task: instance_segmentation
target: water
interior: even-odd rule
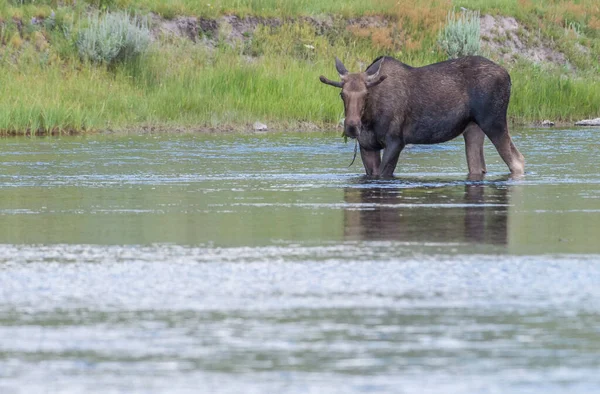
[[[515,131],[515,142],[527,159],[527,175],[521,180],[508,179],[505,166],[488,142],[486,152],[489,174],[482,182],[467,181],[462,140],[440,145],[410,147],[402,154],[395,181],[365,181],[359,162],[348,169],[353,147],[332,134],[130,135],[0,140],[0,393],[365,393],[369,392],[430,393],[589,393],[600,389],[600,129],[557,130],[545,129]]]

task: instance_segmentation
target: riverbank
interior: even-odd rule
[[[101,9],[113,12],[126,11],[147,21],[151,42],[148,51],[136,59],[108,66],[82,60],[77,48],[78,35],[89,23],[88,16],[98,11],[97,1],[66,6],[50,0],[30,5],[0,5],[0,85],[3,91],[0,101],[0,133],[7,134],[83,132],[103,130],[124,130],[143,127],[149,130],[248,130],[257,121],[276,129],[287,125],[301,129],[332,129],[344,114],[336,91],[317,82],[320,74],[336,77],[332,58],[337,55],[353,70],[362,69],[380,54],[390,54],[415,67],[443,60],[445,56],[437,44],[438,33],[451,7],[464,7],[481,10],[481,43],[486,55],[509,68],[513,82],[513,93],[509,113],[512,123],[525,124],[549,119],[559,124],[572,124],[575,120],[600,116],[600,65],[600,9],[593,1],[584,1],[577,5],[561,2],[551,5],[536,5],[524,0],[518,8],[505,0],[482,4],[475,0],[457,1],[413,0],[401,7],[391,1],[379,1],[369,10],[359,1],[347,0],[333,8],[328,2],[313,0],[283,7],[276,1],[220,1],[210,6],[182,0],[164,5],[151,0],[101,2]]]

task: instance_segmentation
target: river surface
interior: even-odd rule
[[[462,139],[435,146],[410,146],[403,152],[393,181],[364,180],[360,159],[349,169],[353,147],[336,134],[119,135],[49,138],[7,138],[0,141],[0,393],[587,393],[600,392],[600,129],[515,130],[514,141],[527,159],[527,175],[513,180],[489,142],[485,146],[489,174],[481,181],[467,181]]]

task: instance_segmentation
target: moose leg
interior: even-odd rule
[[[469,172],[469,175],[477,176],[485,174],[487,172],[485,163],[483,146],[485,137],[485,135],[478,125],[474,123],[470,123],[466,128],[463,135],[465,142],[466,155]]]
[[[524,174],[525,161],[523,156],[515,146],[509,134],[506,122],[504,122],[493,127],[489,128],[482,127],[482,129],[490,139],[496,148],[499,154],[509,168],[512,175],[520,175]]]
[[[379,150],[367,150],[361,147],[360,148],[361,157],[367,176],[372,176],[376,177],[380,175],[379,170],[381,162],[381,156]]]
[[[403,141],[399,138],[390,137],[388,136],[386,143],[380,168],[380,176],[389,178],[393,176],[393,173],[395,169],[401,152],[404,147]]]

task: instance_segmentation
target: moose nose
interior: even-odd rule
[[[351,138],[355,138],[358,136],[361,125],[360,119],[347,119],[346,118],[344,131],[345,135]]]

